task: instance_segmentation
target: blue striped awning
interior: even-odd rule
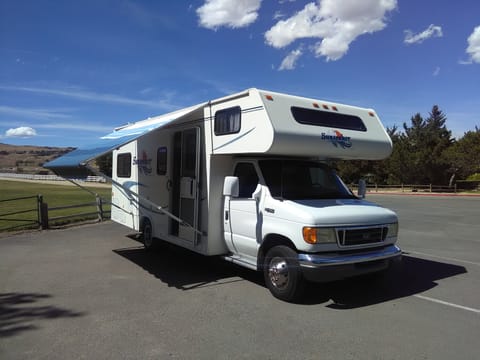
[[[108,153],[119,147],[128,143],[152,131],[160,128],[194,112],[206,104],[201,104],[192,107],[152,118],[128,125],[117,129],[111,133],[101,137],[98,141],[86,146],[77,149],[47,163],[42,166],[51,170],[61,176],[68,178],[77,178],[86,176],[90,173],[86,167],[88,162],[92,160]]]

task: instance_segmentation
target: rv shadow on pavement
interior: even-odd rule
[[[327,308],[342,310],[357,308],[376,304],[421,293],[439,285],[437,281],[466,273],[466,269],[461,266],[404,255],[401,266],[396,267],[384,274],[374,274],[328,283],[316,283],[308,284],[305,295],[300,303],[306,305],[314,305],[328,302]],[[263,274],[227,262],[217,257],[207,257],[167,243],[160,243],[156,250],[152,252],[145,251],[143,247],[136,247],[113,250],[118,254],[139,266],[169,286],[184,290],[192,290],[200,287],[217,286],[227,283],[247,280],[265,288]]]
[[[262,274],[233,264],[225,261],[218,257],[210,257],[198,254],[182,248],[166,243],[161,243],[152,251],[148,252],[142,247],[137,247],[112,250],[116,253],[136,264],[169,286],[184,290],[190,290],[201,287],[215,286],[227,283],[246,280],[264,286]]]
[[[422,293],[439,285],[436,281],[467,273],[466,269],[461,266],[404,255],[402,264],[383,274],[373,274],[325,284],[315,284],[309,287],[302,303],[307,304],[316,304],[329,301],[328,308],[343,310],[357,308],[389,301]]]

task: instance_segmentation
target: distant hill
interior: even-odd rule
[[[0,172],[27,173],[36,174],[43,173],[45,174],[50,172],[46,169],[42,168],[43,164],[58,157],[75,149],[72,147],[63,148],[57,147],[23,146],[19,146],[0,143]]]

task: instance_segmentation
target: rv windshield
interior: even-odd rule
[[[264,178],[272,196],[275,198],[294,200],[317,199],[347,199],[356,198],[353,194],[343,183],[333,170],[323,164],[312,161],[284,160],[261,160],[259,163]]]

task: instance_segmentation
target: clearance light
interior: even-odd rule
[[[307,227],[303,227],[303,235],[304,241],[310,244],[334,243],[336,242],[336,237],[334,228],[323,228]]]
[[[369,112],[369,115],[372,117],[376,116],[375,115],[375,113],[373,112]]]
[[[270,95],[265,95],[266,99],[270,101],[273,101],[273,97]]]
[[[329,110],[329,107],[326,105],[324,104],[322,105],[324,109]]]
[[[313,105],[312,103],[313,107],[318,108],[319,108],[319,107],[318,103],[313,103]]]
[[[332,108],[334,111],[338,111],[338,108],[336,106],[332,106]]]
[[[388,231],[387,234],[387,238],[393,238],[398,236],[398,222],[396,223],[388,224],[387,227]]]

